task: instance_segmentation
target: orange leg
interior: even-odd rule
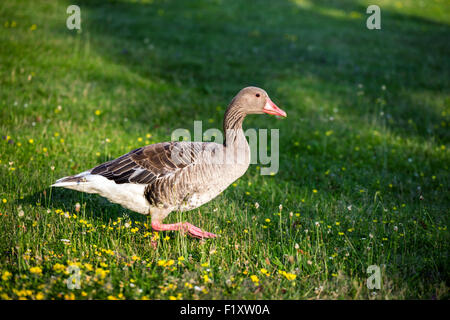
[[[189,235],[196,238],[213,238],[217,237],[217,235],[203,230],[187,222],[182,222],[171,224],[162,224],[161,222],[157,221],[152,221],[151,225],[153,230],[158,231],[181,231],[188,232]]]

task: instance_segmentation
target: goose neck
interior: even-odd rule
[[[244,141],[246,142],[245,136],[243,132],[242,125],[244,119],[246,115],[242,110],[242,109],[235,105],[231,105],[227,110],[225,114],[223,125],[224,135],[225,133],[225,138],[224,145],[226,146],[230,144],[234,144],[239,143]]]

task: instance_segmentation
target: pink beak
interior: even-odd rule
[[[263,112],[268,113],[266,114],[276,115],[284,117],[288,117],[287,116],[286,112],[281,109],[274,104],[271,100],[270,98],[267,98],[266,104],[263,109]]]

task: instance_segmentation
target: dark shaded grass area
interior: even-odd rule
[[[421,102],[412,99],[404,101],[405,96],[395,97],[398,92],[448,92],[449,66],[447,57],[450,52],[448,41],[449,26],[416,17],[406,17],[402,15],[383,11],[383,29],[370,32],[366,29],[364,15],[357,19],[337,18],[317,13],[312,9],[303,9],[292,2],[280,1],[269,3],[257,1],[245,3],[239,2],[188,2],[181,6],[175,1],[166,1],[147,5],[138,3],[132,4],[118,1],[107,4],[88,1],[82,5],[90,8],[86,24],[95,47],[105,58],[128,67],[143,77],[162,79],[177,87],[193,89],[200,95],[208,94],[210,101],[194,110],[194,118],[213,110],[203,109],[228,101],[243,84],[253,84],[266,88],[271,92],[280,82],[311,77],[319,83],[313,89],[320,92],[320,86],[327,85],[324,94],[341,96],[353,92],[356,84],[361,83],[367,84],[368,101],[375,101],[379,96],[375,90],[385,85],[394,91],[393,104],[400,104],[391,110],[394,121],[407,117],[419,124],[439,121],[440,117],[433,108],[425,108]],[[364,12],[366,8],[351,1],[330,1],[322,4],[319,0],[316,5],[324,8],[358,12]],[[362,117],[375,111],[372,105],[353,103],[345,107],[345,112]],[[292,103],[285,106],[305,116],[302,106]],[[177,109],[181,114],[181,119],[192,117],[192,110]],[[415,131],[406,134],[427,134],[427,128],[421,126]],[[150,101],[137,109],[137,114],[145,114]],[[280,101],[289,100],[289,91],[277,97]],[[396,123],[391,129],[403,132],[404,128]],[[437,132],[441,138],[447,138],[443,129]],[[135,120],[147,121],[146,116]],[[315,109],[305,106],[311,113]]]

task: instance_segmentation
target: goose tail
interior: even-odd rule
[[[51,187],[68,187],[78,185],[83,183],[88,182],[87,176],[91,175],[90,174],[90,171],[86,171],[79,174],[71,176],[64,177],[59,179],[53,184],[52,183]]]

